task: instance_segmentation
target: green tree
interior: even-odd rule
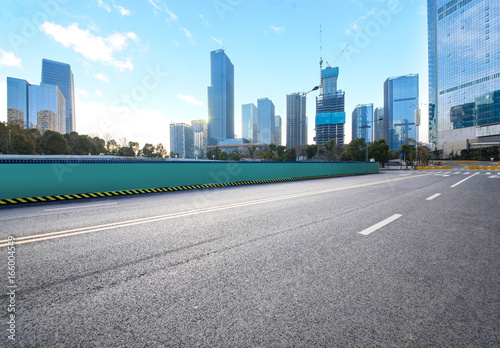
[[[215,148],[216,149],[212,149],[208,151],[207,151],[206,155],[209,160],[220,160],[220,156],[222,151],[221,150],[217,145]]]
[[[222,151],[219,156],[219,159],[223,161],[227,161],[229,158],[228,154],[226,153],[228,152]]]
[[[89,136],[85,135],[81,135],[76,142],[76,143],[72,149],[72,153],[78,155],[82,155],[95,154],[96,152],[96,146],[95,144]]]
[[[107,154],[116,156],[119,154],[119,150],[120,148],[116,140],[112,139],[107,142]]]
[[[130,141],[128,144],[128,147],[134,152],[134,156],[137,156],[139,152],[140,148],[140,146],[138,142],[134,142]]]
[[[141,151],[142,156],[145,157],[150,157],[148,158],[154,157],[154,153],[155,149],[153,145],[149,143],[146,143]]]
[[[388,162],[390,158],[389,147],[384,138],[379,140],[375,141],[369,146],[369,156],[374,159],[378,162],[382,164],[382,167],[384,167],[386,162]]]
[[[276,151],[277,156],[278,154],[279,160],[280,161],[284,161],[284,157],[286,150],[286,146],[277,146]]]
[[[365,161],[366,159],[366,146],[365,139],[363,138],[353,139],[346,147],[345,151],[342,155],[340,159],[340,160],[345,161]]]
[[[12,138],[12,152],[18,154],[34,154],[35,147],[33,143],[23,134],[15,134]]]
[[[133,148],[127,147],[123,147],[119,149],[119,156],[135,157],[135,152],[131,149]]]
[[[69,147],[69,153],[72,154],[78,154],[76,148],[77,148],[77,144],[80,137],[80,135],[76,132],[73,132],[64,134],[66,140]],[[46,131],[44,134],[45,134],[48,132]]]
[[[57,132],[50,131],[46,131],[43,135],[42,142],[45,155],[66,155],[70,153],[70,148],[66,139],[63,135]]]
[[[95,146],[94,150],[96,155],[105,154],[107,153],[105,140],[98,137],[95,137],[91,140],[94,142]]]
[[[156,158],[157,157],[163,158],[167,155],[167,151],[164,147],[162,143],[160,143],[156,145],[154,154]]]
[[[308,160],[312,160],[317,153],[318,147],[317,145],[307,145],[306,150],[305,148],[306,155],[308,159]]]
[[[243,156],[242,151],[238,149],[234,149],[229,155],[229,159],[233,161],[239,161]]]
[[[254,158],[256,150],[256,146],[249,146],[247,149],[249,154],[249,158],[252,159]]]
[[[323,144],[324,151],[324,155],[325,155],[327,161],[333,161],[336,157],[338,149],[335,139],[332,139],[327,142]]]
[[[295,162],[297,158],[297,153],[295,148],[289,148],[285,153],[284,157],[284,161],[289,162]]]

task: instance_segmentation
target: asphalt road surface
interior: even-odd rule
[[[372,175],[110,198],[83,201],[3,207],[0,211],[0,297],[1,317],[0,346],[39,347],[183,347],[206,346],[239,347],[452,347],[498,347],[500,343],[500,171],[455,169],[434,171],[385,171]],[[9,252],[9,236],[16,238],[15,253]]]

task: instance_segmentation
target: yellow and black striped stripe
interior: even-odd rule
[[[328,175],[290,178],[276,179],[260,180],[226,183],[192,185],[173,187],[167,187],[146,189],[126,190],[122,191],[100,192],[73,194],[36,197],[3,199],[0,199],[0,206],[15,204],[59,201],[79,199],[87,199],[104,197],[121,196],[139,194],[155,193],[199,189],[213,188],[233,186],[272,183],[305,180],[327,178],[342,176],[359,175],[357,174],[339,174],[335,175]],[[374,173],[362,173],[365,174],[376,174]]]

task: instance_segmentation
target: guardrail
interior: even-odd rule
[[[500,170],[500,166],[496,165],[482,165],[480,166],[467,166],[467,169],[472,170],[472,169],[481,170]]]

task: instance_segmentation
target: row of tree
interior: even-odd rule
[[[156,157],[168,157],[167,152],[162,143],[155,145],[146,143],[141,150],[139,142],[128,141],[125,137],[117,141],[113,139],[105,140],[95,136],[81,135],[76,132],[64,134],[51,131],[46,131],[42,134],[38,129],[25,129],[16,124],[8,124],[0,122],[0,153],[7,154],[22,154],[31,155],[35,154],[56,155],[102,155]]]

